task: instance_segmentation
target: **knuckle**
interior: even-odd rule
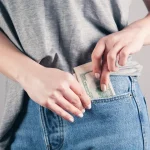
[[[116,70],[117,69],[113,66],[110,66],[109,69],[109,71],[115,72]]]
[[[74,105],[78,105],[79,102],[77,100],[73,100],[72,103]]]
[[[106,44],[107,46],[109,42],[110,44],[111,38],[112,37],[108,37],[106,40]]]
[[[61,116],[64,116],[64,114],[61,110],[57,110],[56,113]]]
[[[107,83],[107,79],[108,80],[106,76],[104,75],[106,74],[103,74],[101,79],[101,83]]]
[[[104,38],[102,38],[97,42],[96,47],[101,47],[101,45],[103,45],[105,43]]]
[[[105,77],[101,79],[103,80],[100,82],[105,83],[107,82],[107,79]]]
[[[43,106],[45,106],[47,108],[51,108],[51,104],[53,104],[49,101],[51,99],[49,99],[45,101],[43,101]]]
[[[61,112],[61,116],[65,119],[69,118],[70,115],[69,114],[65,112]]]
[[[43,106],[48,107],[48,101],[42,101],[41,104]]]
[[[110,42],[111,40],[114,44],[117,40],[117,36],[112,36],[111,38],[110,36]]]
[[[50,93],[49,96],[50,98],[55,99],[56,99],[58,94],[57,95],[57,91],[54,91]]]
[[[59,87],[59,89],[61,92],[65,92],[66,88],[66,84],[65,83],[61,83]]]
[[[118,65],[124,66],[126,64],[124,63],[126,62],[122,61],[118,63],[120,64]]]
[[[78,92],[78,97],[82,97],[83,93],[84,93],[83,89],[80,89],[79,94]]]
[[[109,60],[113,60],[111,61],[115,60],[115,58],[114,54],[109,52],[107,55],[107,59]]]
[[[111,71],[115,72],[116,70],[117,69],[113,66],[112,65]]]
[[[91,55],[92,59],[98,60],[99,58],[99,57],[96,53],[92,53],[92,57]]]
[[[76,110],[73,110],[72,113],[76,115],[78,115],[80,112]]]
[[[71,110],[71,106],[69,105],[67,105],[65,106],[66,110]]]
[[[72,99],[71,103],[74,104],[78,104],[80,102],[80,98],[77,96],[79,95],[72,97]]]
[[[93,66],[93,73],[98,73],[100,70],[101,69],[95,66],[94,68]]]
[[[71,80],[73,80],[73,76],[68,72],[65,72],[65,78],[70,81]]]
[[[127,58],[127,54],[126,51],[121,51],[121,57],[125,58],[126,56]]]

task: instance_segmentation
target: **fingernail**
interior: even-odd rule
[[[68,119],[72,122],[74,122],[74,118],[73,119],[72,117]]]
[[[101,84],[101,89],[102,91],[106,91],[106,85],[105,84]]]
[[[100,74],[99,73],[95,73],[95,76],[98,80],[100,78]]]
[[[85,109],[82,109],[83,114],[85,111]]]
[[[77,115],[82,118],[83,116],[83,114],[81,113]]]
[[[87,107],[87,109],[91,109],[91,102]]]

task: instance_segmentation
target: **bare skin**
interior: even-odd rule
[[[110,72],[112,71],[116,71],[118,70],[118,66],[116,66],[116,62],[118,59],[118,63],[120,66],[124,66],[126,64],[128,56],[137,52],[141,50],[142,46],[150,44],[150,13],[147,13],[149,14],[142,19],[141,19],[131,24],[122,30],[108,35],[100,39],[96,45],[91,55],[93,72],[94,73],[96,78],[100,79],[100,86],[103,91],[107,90],[108,84],[110,80]],[[145,0],[145,3],[148,9],[149,11],[150,9],[150,0]]]
[[[42,66],[24,54],[20,52],[8,38],[0,31],[0,72],[11,79],[19,83],[26,91],[32,100],[33,100],[37,103],[51,110],[65,119],[72,122],[74,118],[70,113],[76,115],[81,114],[82,118],[82,112],[84,108],[90,108],[91,103],[90,99],[84,90],[77,81],[72,74],[60,70],[55,68],[47,68]],[[115,70],[116,68],[114,64],[116,58],[116,54],[120,56],[119,64],[122,65],[126,64],[127,55],[134,53],[140,50],[143,45],[150,44],[150,31],[149,27],[150,21],[150,15],[147,15],[146,17],[132,24],[123,30],[116,33],[114,33],[103,38],[98,42],[92,54],[93,72],[96,73],[101,73],[101,82],[104,85],[107,85],[109,78],[109,72]],[[102,71],[100,68],[99,63],[102,57],[103,53],[105,53],[105,58],[102,65]],[[148,8],[150,4],[150,0],[144,0]],[[103,85],[102,89],[106,89]]]
[[[74,118],[73,117],[70,113],[71,113],[77,116],[82,117],[83,113],[85,110],[85,108],[90,108],[91,102],[90,98],[88,96],[84,90],[72,74],[63,71],[55,68],[47,68],[39,64],[27,56],[20,52],[6,36],[1,32],[0,33],[0,72],[8,77],[13,80],[19,83],[23,87],[30,97],[33,100],[37,103],[51,110],[65,119],[69,121],[73,122]]]

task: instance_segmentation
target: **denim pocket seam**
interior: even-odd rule
[[[140,104],[137,97],[133,94],[133,99],[135,102],[137,108],[139,121],[141,129],[141,134],[143,141],[143,150],[146,150],[145,144],[146,140],[145,137],[146,139],[145,132],[145,126],[143,124],[141,117],[142,117],[141,114],[141,109]]]
[[[46,128],[45,121],[44,120],[43,107],[41,106],[39,106],[40,116],[41,124],[43,132],[45,144],[46,144],[46,149],[49,150],[50,150],[49,145],[50,145],[48,135],[47,137],[48,134]]]
[[[128,92],[120,95],[114,95],[113,97],[103,98],[92,99],[91,102],[94,103],[102,103],[109,102],[113,101],[120,100],[127,98],[131,99],[132,95],[132,92]]]
[[[51,142],[48,136],[48,133],[47,128],[48,130],[47,123],[48,121],[45,115],[44,111],[44,107],[40,106],[40,110],[41,120],[42,126],[44,137],[45,142],[46,146],[46,148],[47,150],[51,150],[52,146]],[[58,146],[53,149],[56,150],[57,150],[61,148],[63,144],[64,139],[63,136],[63,122],[60,117],[61,116],[59,116],[56,114],[58,118],[59,124],[58,122],[59,125],[58,126],[60,133],[59,132],[61,142]]]
[[[147,114],[149,123],[149,127],[150,125],[150,118],[149,117],[147,104],[146,97],[144,95],[143,97],[145,104]]]
[[[141,129],[141,134],[143,141],[143,150],[148,150],[146,146],[147,144],[147,139],[145,135],[145,125],[143,124],[142,117],[142,110],[141,103],[139,99],[139,97],[137,97],[137,93],[136,88],[137,85],[139,89],[139,83],[137,82],[138,81],[133,79],[132,85],[132,89],[133,99],[136,105],[137,110],[138,112],[138,116]],[[142,92],[141,94],[143,95]]]
[[[58,117],[59,123],[59,127],[58,125],[60,132],[61,144],[60,143],[58,148],[57,146],[54,150],[60,150],[58,149],[62,148],[64,140],[64,133],[63,129],[64,129],[63,121],[61,117],[57,115]]]

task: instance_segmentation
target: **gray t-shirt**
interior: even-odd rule
[[[50,55],[52,59],[57,55],[59,58],[59,68],[65,71],[72,73],[72,68],[85,63],[91,61],[91,54],[96,44],[100,38],[107,35],[117,31],[121,30],[128,25],[128,17],[129,7],[132,0],[26,0],[22,1],[18,0],[0,0],[0,28],[9,38],[16,46],[20,51],[34,60],[38,62],[43,58],[48,55]],[[4,149],[8,143],[12,134],[13,126],[20,111],[23,106],[23,102],[26,96],[25,92],[19,83],[7,78],[6,83],[5,103],[5,107],[2,120],[1,119],[0,134],[0,150]],[[138,70],[137,74],[141,73]]]

